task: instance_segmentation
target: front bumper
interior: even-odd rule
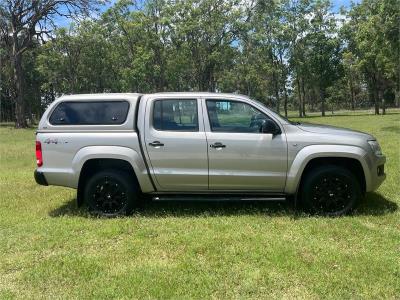
[[[34,173],[34,177],[37,184],[41,185],[48,186],[47,180],[46,179],[43,173],[39,171],[35,170]]]
[[[373,191],[379,188],[379,187],[383,182],[386,178],[386,174],[384,172],[384,165],[386,161],[386,157],[382,155],[377,158],[374,162],[370,171],[371,173],[371,179],[369,191]]]

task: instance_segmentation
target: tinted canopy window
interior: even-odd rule
[[[154,105],[153,116],[153,124],[154,128],[158,130],[179,131],[198,131],[198,123],[197,104],[197,100],[177,100],[159,100],[155,101]]]
[[[126,101],[104,101],[94,102],[63,102],[59,104],[53,112],[50,118],[50,123],[54,125],[104,125],[121,124],[125,122],[129,108],[129,103]]]

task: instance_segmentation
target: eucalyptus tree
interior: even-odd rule
[[[350,106],[351,110],[355,110],[356,104],[357,92],[359,89],[361,78],[359,68],[357,63],[357,59],[354,54],[350,51],[344,51],[342,56],[342,60],[344,75],[344,80],[346,81],[346,85],[349,92],[350,100]]]
[[[119,77],[121,81],[121,86],[122,90],[147,92],[162,91],[166,89],[170,83],[170,79],[166,74],[168,67],[168,62],[167,58],[170,51],[169,38],[166,32],[167,27],[165,18],[163,17],[165,2],[157,0],[144,2],[125,0],[117,3],[103,14],[100,22],[105,25],[108,31],[107,39],[112,42],[115,46],[113,50],[115,59],[114,63],[119,69]]]
[[[284,17],[286,21],[286,26],[285,31],[289,41],[288,48],[288,60],[290,64],[291,73],[298,100],[298,105],[299,117],[305,117],[305,104],[306,100],[304,96],[303,90],[305,78],[307,76],[306,67],[307,58],[305,55],[305,37],[308,33],[310,24],[309,19],[311,8],[311,4],[310,0],[283,0],[283,5]]]
[[[287,86],[289,75],[288,55],[289,55],[288,49],[291,41],[288,33],[287,20],[282,3],[274,1],[258,1],[252,21],[254,25],[254,35],[255,42],[259,48],[262,48],[263,55],[259,55],[262,60],[259,64],[264,67],[264,71],[269,75],[268,78],[270,90],[275,101],[275,108],[279,113],[282,97],[284,100],[284,111],[287,116],[287,107],[288,97]]]
[[[45,80],[42,82],[42,89],[49,97],[53,98],[61,94],[82,93],[100,93],[120,90],[116,83],[118,79],[117,73],[119,68],[113,64],[118,58],[114,59],[115,51],[115,44],[108,40],[105,28],[98,21],[86,20],[77,25],[72,25],[68,29],[62,28],[55,32],[55,38],[47,42],[41,47],[42,51],[38,58],[38,63],[37,68]]]
[[[315,2],[312,6],[310,17],[310,24],[309,31],[305,38],[306,48],[306,55],[308,62],[307,66],[309,81],[318,89],[322,116],[325,116],[325,101],[327,88],[333,84],[331,83],[340,78],[341,72],[341,54],[340,41],[337,33],[336,20],[330,11],[330,5],[329,1],[324,0]]]
[[[358,65],[368,86],[370,100],[373,104],[375,109],[375,114],[379,114],[382,106],[382,112],[385,113],[386,102],[385,95],[393,91],[396,97],[397,104],[399,102],[400,88],[399,78],[400,76],[400,65],[399,60],[400,54],[399,37],[400,19],[399,4],[398,0],[365,0],[348,11],[349,20],[344,27],[344,31],[348,47],[356,57]]]
[[[85,42],[80,35],[75,25],[72,25],[68,28],[61,28],[55,32],[55,38],[54,38],[43,45],[42,50],[38,57],[37,71],[46,79],[42,85],[42,89],[52,96],[53,101],[57,95],[68,93],[76,93],[80,91],[79,68],[82,50],[85,45]]]
[[[25,105],[24,92],[22,62],[23,64],[23,53],[30,49],[35,41],[39,39],[43,39],[50,34],[57,16],[76,16],[89,13],[99,1],[97,0],[21,0],[17,1],[13,0],[0,0],[0,30],[2,40],[12,49],[10,54],[12,61],[14,76],[16,98],[15,103],[15,124],[16,128],[22,128],[27,126],[25,115]]]
[[[189,66],[193,73],[194,82],[189,88],[197,90],[214,91],[217,89],[217,75],[224,70],[224,65],[226,65],[232,57],[233,52],[232,46],[237,39],[238,32],[237,23],[242,20],[242,12],[239,0],[235,0],[217,1],[213,0],[188,0],[186,1],[178,0],[173,2],[169,2],[165,7],[164,16],[172,46],[172,47],[186,55]]]

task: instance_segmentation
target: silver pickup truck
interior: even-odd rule
[[[63,96],[52,103],[42,117],[36,136],[36,148],[37,168],[34,174],[37,184],[63,186],[77,189],[78,204],[85,204],[92,213],[107,216],[130,214],[144,194],[155,200],[203,198],[257,200],[282,200],[293,195],[308,211],[335,216],[349,213],[362,198],[365,193],[377,189],[385,178],[384,165],[386,160],[376,139],[369,134],[333,127],[294,123],[273,112],[261,103],[240,95],[212,93],[160,93],[156,94],[96,94]]]

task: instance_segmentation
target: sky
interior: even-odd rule
[[[351,7],[351,3],[359,3],[363,0],[331,0],[332,6],[332,12],[335,13],[339,13],[341,7],[343,6],[347,8]],[[70,22],[71,21],[65,18],[59,18],[56,22],[58,26],[63,27],[68,26]],[[105,11],[108,7],[112,6],[117,0],[109,0],[108,4],[101,7],[101,11]]]
[[[341,6],[348,7],[349,7],[351,6],[351,2],[356,3],[356,4],[361,2],[361,0],[331,0],[333,8],[332,6],[332,8],[333,12],[338,13],[340,9]]]

